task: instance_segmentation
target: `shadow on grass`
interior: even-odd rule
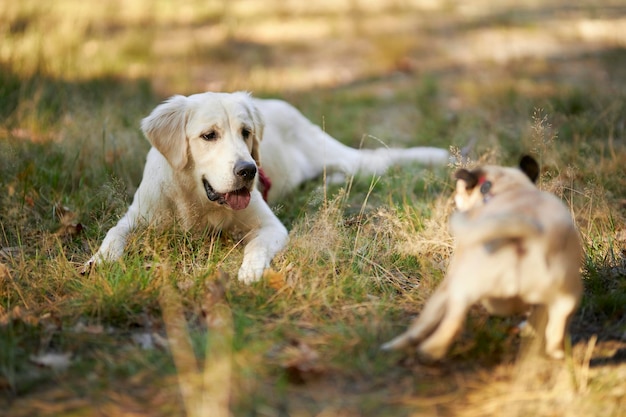
[[[27,247],[15,262],[21,272],[12,274],[22,289],[37,292],[36,310],[44,314],[49,307],[58,309],[56,287],[67,290],[66,274],[51,286],[41,284],[54,274],[54,257],[85,258],[130,200],[132,187],[138,184],[147,146],[139,130],[139,122],[160,100],[148,79],[133,80],[122,76],[73,81],[52,78],[41,73],[26,77],[7,64],[0,65],[0,206],[0,247]],[[609,152],[606,138],[613,133],[619,150],[624,148],[623,104],[611,104],[623,99],[623,91],[612,89],[624,81],[625,48],[599,47],[591,52],[555,54],[543,59],[506,63],[502,68],[492,63],[466,66],[447,62],[435,68],[421,68],[418,64],[402,65],[326,87],[299,91],[252,91],[259,95],[284,94],[308,114],[337,113],[336,122],[330,121],[327,130],[356,145],[373,122],[370,116],[392,107],[403,93],[424,118],[415,135],[431,143],[466,142],[472,130],[462,123],[465,113],[482,113],[469,126],[481,134],[479,145],[482,150],[493,145],[488,135],[495,135],[505,154],[501,158],[517,157],[523,146],[523,129],[534,108],[546,108],[557,120],[562,154],[571,153],[572,163],[600,159],[598,155]],[[250,379],[239,382],[241,414],[255,414],[257,406],[277,413],[301,399],[312,414],[331,410],[356,415],[384,415],[388,403],[407,405],[402,411],[408,415],[411,407],[436,412],[437,404],[447,404],[482,385],[507,376],[496,372],[501,365],[512,364],[517,347],[516,338],[506,334],[506,323],[481,320],[479,315],[457,344],[447,363],[429,368],[410,360],[377,359],[374,348],[352,348],[351,365],[331,372],[317,381],[299,387],[284,381],[276,368],[247,363],[240,351],[235,359]],[[43,390],[67,383],[91,406],[88,389],[112,392],[111,402],[120,401],[121,393],[131,397],[133,388],[154,383],[153,370],[172,369],[163,352],[145,354],[114,338],[105,349],[100,349],[101,339],[91,341],[85,350],[84,339],[58,334],[51,340],[45,326],[24,328],[21,322],[6,330],[15,334],[5,340],[19,356],[3,358],[4,365],[13,366],[19,361],[19,372],[30,373],[29,356],[52,340],[55,348],[69,347],[92,356],[93,375],[104,371],[106,380],[81,384],[82,369],[65,376],[49,372],[12,392],[12,399],[39,395]],[[276,344],[284,343],[284,321],[294,319],[294,329],[312,340],[337,333],[338,315],[345,317],[342,302],[367,303],[353,294],[329,295],[321,305],[285,319],[283,310],[265,305],[289,300],[290,292],[234,288],[235,300],[240,300],[248,306],[232,305],[239,323],[238,344],[255,349],[267,348],[266,339],[276,338]],[[587,344],[593,334],[606,333],[610,323],[623,321],[623,311],[607,291],[608,280],[603,280],[600,288],[588,290],[589,309],[574,319],[574,344]],[[209,68],[215,59],[232,65],[259,66],[276,64],[267,46],[251,41],[232,41],[230,45],[200,50],[197,57]],[[88,241],[70,239],[70,245],[41,243],[58,226],[51,209],[58,201],[79,209],[90,232]],[[573,11],[569,6],[524,15],[515,10],[454,29],[463,32],[496,25],[509,26],[542,20],[543,15]],[[319,201],[309,203],[315,185],[306,185],[283,207],[288,224],[296,224],[306,213],[319,209]],[[599,339],[608,350],[590,359],[592,367],[624,364],[623,340]],[[479,84],[473,106],[459,107],[448,104],[458,81]],[[597,179],[583,167],[574,187],[582,189]],[[372,344],[377,338],[351,334],[350,322],[345,325],[345,343],[363,339]],[[623,174],[614,173],[609,186],[617,197],[624,184]],[[123,322],[123,316],[142,314],[118,304],[115,321]],[[14,292],[0,303],[7,311],[21,302]],[[448,190],[440,183],[432,193],[415,193],[418,199]],[[111,382],[122,381],[129,392],[110,390]],[[389,189],[420,181],[389,180]],[[193,295],[189,295],[187,314],[197,314]],[[589,316],[604,317],[593,327],[585,327]],[[134,353],[118,356],[116,342]],[[587,147],[567,151],[567,145],[577,146],[576,137]],[[180,272],[186,279],[202,280],[206,277]],[[89,319],[97,320],[103,312],[94,308]],[[251,357],[263,363],[268,358],[255,352]],[[370,332],[381,330],[376,323],[366,323]],[[378,362],[378,370],[357,361]],[[623,8],[609,8],[607,13],[623,14]],[[142,299],[130,290],[124,295],[129,299]],[[13,382],[6,378],[0,381],[2,390]],[[360,208],[361,199],[355,198],[353,212]],[[584,142],[601,141],[596,149]],[[164,398],[181,402],[176,394]],[[625,282],[622,275],[609,283]],[[336,350],[349,349],[335,342]],[[145,325],[131,322],[129,329]],[[141,392],[149,401],[153,393]],[[158,313],[149,317],[159,323]],[[131,402],[135,410],[142,405]],[[9,281],[2,282],[4,292]],[[322,293],[326,288],[311,289]]]

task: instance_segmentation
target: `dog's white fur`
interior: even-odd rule
[[[85,266],[85,271],[95,263],[116,260],[123,255],[129,233],[140,224],[162,223],[178,219],[188,230],[204,230],[208,227],[239,235],[246,242],[242,264],[238,273],[239,280],[248,283],[259,280],[277,252],[284,248],[288,240],[287,230],[273,213],[257,188],[257,168],[261,166],[272,182],[268,196],[270,203],[285,196],[303,182],[321,175],[324,170],[346,174],[382,174],[391,164],[414,161],[430,164],[441,164],[447,161],[449,152],[436,148],[427,148],[359,150],[345,146],[308,120],[296,109],[284,101],[252,99],[247,93],[208,93],[187,96],[175,96],[158,106],[142,121],[141,128],[152,146],[148,154],[142,181],[127,212],[107,234],[100,248]]]
[[[507,315],[532,310],[529,322],[538,326],[537,333],[545,338],[545,350],[548,356],[559,359],[564,357],[563,343],[569,319],[579,303],[582,292],[580,273],[582,250],[578,234],[567,207],[554,195],[540,191],[533,184],[539,169],[533,158],[525,157],[520,165],[523,170],[494,166],[487,166],[473,171],[459,170],[456,175],[457,179],[455,199],[458,211],[451,216],[450,227],[456,241],[455,253],[451,261],[446,277],[426,303],[420,315],[407,331],[384,345],[385,350],[398,349],[417,344],[418,354],[428,360],[438,360],[444,356],[464,321],[469,307],[480,301],[490,314]]]

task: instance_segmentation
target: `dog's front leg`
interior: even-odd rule
[[[272,260],[277,253],[284,248],[288,241],[288,233],[285,227],[274,214],[263,200],[258,191],[255,190],[253,200],[245,211],[250,210],[254,220],[259,222],[257,227],[253,228],[250,233],[248,241],[244,249],[243,261],[238,273],[238,279],[244,283],[249,284],[258,281],[262,278],[264,271],[269,267]]]
[[[578,304],[578,298],[567,294],[556,297],[547,308],[548,315],[545,330],[545,344],[546,354],[553,359],[562,359],[565,357],[564,344],[569,321]]]
[[[116,225],[108,231],[103,241],[98,250],[83,266],[81,273],[86,273],[95,265],[104,262],[113,261],[118,259],[122,256],[129,234],[135,226],[137,221],[137,215],[136,211],[130,210],[120,219]]]
[[[98,250],[83,266],[81,270],[83,274],[87,273],[93,266],[102,262],[108,262],[117,260],[123,255],[129,234],[142,222],[150,222],[155,213],[162,213],[165,209],[164,201],[160,190],[160,186],[159,182],[149,183],[142,181],[134,196],[133,201],[124,216],[119,220],[117,224],[108,231],[103,241]]]

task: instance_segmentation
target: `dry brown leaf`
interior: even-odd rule
[[[83,229],[83,225],[76,221],[77,215],[66,206],[57,205],[54,209],[56,214],[59,219],[61,226],[55,233],[55,235],[60,236],[69,236],[71,237],[76,236],[81,233]]]
[[[264,274],[264,278],[266,279],[269,286],[271,288],[278,291],[287,285],[287,282],[285,274],[281,272],[275,271],[272,269],[267,269]]]
[[[286,371],[288,380],[293,383],[299,384],[303,384],[317,377],[323,373],[324,369],[319,363],[320,356],[318,352],[302,341],[293,341],[290,345],[285,348],[282,353],[283,358],[282,362],[282,366]]]
[[[67,225],[63,225],[54,233],[58,236],[69,236],[71,237],[79,235],[82,231],[83,227],[81,223],[76,223],[78,224]]]

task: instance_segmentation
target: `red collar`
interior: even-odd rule
[[[264,171],[260,166],[259,169],[259,181],[262,195],[264,200],[267,201],[268,195],[270,189],[272,184],[271,181]]]

